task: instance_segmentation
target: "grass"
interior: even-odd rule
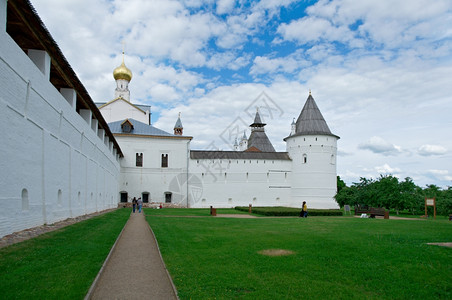
[[[427,242],[452,242],[452,224],[447,221],[437,221],[364,219],[343,217],[281,218],[236,219],[228,218],[165,218],[157,216],[155,210],[146,210],[149,222],[158,240],[163,257],[179,293],[180,299],[297,299],[301,298],[368,299],[452,299],[452,249],[443,247],[426,245]],[[293,251],[294,255],[282,256],[266,256],[258,253],[266,249],[283,249]],[[176,215],[175,210],[170,213]]]
[[[426,245],[427,242],[452,242],[452,222],[444,220],[399,220],[363,219],[347,217],[281,218],[269,218],[241,219],[209,217],[209,209],[146,209],[147,219],[156,235],[166,264],[177,288],[181,299],[297,299],[302,298],[369,299],[452,299],[452,248]],[[0,250],[0,294],[2,299],[80,299],[84,297],[118,235],[129,217],[130,209],[121,209]],[[291,256],[266,256],[258,253],[267,249],[281,249],[293,251]],[[216,213],[238,213],[231,209],[218,209]],[[176,217],[183,216],[207,216],[203,218]],[[162,215],[174,216],[169,219]]]
[[[0,249],[0,294],[2,299],[83,299],[100,269],[111,248],[130,215],[131,209],[119,209],[112,212],[83,221],[56,231],[47,233],[35,238]]]
[[[161,216],[210,216],[210,208],[188,208],[190,209],[182,208],[171,208],[157,209],[153,209],[145,208],[146,213],[149,214]],[[247,212],[238,211],[232,208],[216,208],[217,214],[247,214]]]
[[[294,216],[296,217],[300,215],[301,208],[285,207],[258,207],[254,206],[256,207],[252,207],[252,213],[254,214],[266,216]],[[338,209],[308,209],[308,216],[343,216],[342,210]],[[241,207],[237,206],[239,207],[235,207],[236,210],[248,212],[250,207]]]

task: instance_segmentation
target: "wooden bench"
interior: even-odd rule
[[[386,219],[389,219],[389,211],[388,211],[384,208],[375,208],[371,207],[369,212],[370,216],[370,218],[375,218],[377,216],[383,216],[385,220]]]
[[[364,213],[368,214],[370,209],[368,205],[363,206],[359,205],[355,205],[354,210],[354,214],[356,215],[360,215]]]
[[[367,214],[370,215],[370,218],[374,218],[377,216],[382,216],[386,219],[389,219],[389,211],[388,211],[384,208],[378,208],[366,206],[362,206],[358,205],[359,206],[355,206],[355,215]]]

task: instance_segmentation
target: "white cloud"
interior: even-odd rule
[[[427,171],[427,176],[435,180],[436,181],[446,182],[450,183],[448,184],[450,187],[452,181],[452,177],[450,174],[449,170],[439,169],[432,169]]]
[[[173,101],[179,99],[179,96],[176,90],[171,86],[163,84],[156,84],[149,89],[149,93],[154,100],[155,101],[161,102],[168,101]]]
[[[432,2],[427,0],[414,0],[407,3],[403,1],[392,1],[370,0],[365,1],[341,0],[325,1],[321,0],[306,9],[307,16],[294,21],[288,24],[281,24],[277,31],[284,40],[290,41],[294,40],[301,43],[315,41],[322,39],[329,41],[338,41],[354,47],[362,47],[371,43],[381,44],[392,49],[399,47],[410,49],[415,42],[425,44],[419,40],[433,41],[451,37],[452,33],[450,29],[452,2],[445,0]],[[357,26],[356,32],[352,32],[349,26]]]
[[[236,0],[218,0],[216,4],[216,10],[217,14],[225,14],[230,13],[233,9],[235,5]]]
[[[274,58],[274,59],[267,57],[257,56],[254,60],[253,65],[250,70],[250,74],[255,75],[276,73],[277,72],[292,73],[298,69],[302,66],[307,64],[306,60],[301,62],[296,60],[292,57],[284,58]]]
[[[429,173],[436,175],[445,176],[443,175],[448,175],[449,173],[449,171],[447,170],[429,170]]]
[[[422,155],[423,156],[427,156],[442,155],[446,153],[447,153],[447,149],[441,146],[437,145],[431,145],[425,144],[427,145],[422,145],[418,150],[418,154]]]
[[[382,138],[377,136],[374,136],[367,141],[359,145],[358,148],[366,150],[369,150],[377,154],[382,154],[386,156],[389,155],[397,155],[401,153],[401,149],[400,147],[395,145],[388,142]]]
[[[280,25],[277,31],[285,40],[292,41],[296,41],[299,43],[306,43],[321,40],[346,42],[352,40],[353,35],[349,29],[345,26],[336,26],[328,20],[314,17],[309,17],[294,21],[289,24],[284,24]]]
[[[376,166],[375,169],[379,174],[393,174],[393,175],[398,173],[402,171],[398,168],[393,168],[388,165],[389,164],[385,164],[381,166]]]

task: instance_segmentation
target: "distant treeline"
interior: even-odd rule
[[[437,215],[447,215],[452,214],[452,186],[444,190],[437,186],[432,184],[422,188],[414,184],[413,180],[408,177],[401,181],[398,178],[391,175],[380,175],[379,179],[374,179],[360,178],[360,182],[354,183],[350,186],[346,186],[345,182],[338,175],[337,180],[338,191],[335,197],[338,204],[342,207],[346,205],[354,206],[358,204],[376,207],[383,207],[387,209],[393,209],[398,213],[402,211],[408,211],[413,214],[425,214],[425,198],[436,198]],[[433,216],[433,207],[428,207],[428,214]]]

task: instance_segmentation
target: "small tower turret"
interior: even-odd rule
[[[183,135],[183,128],[182,123],[180,118],[181,114],[179,111],[179,113],[178,118],[175,124],[174,129],[174,135]]]
[[[294,135],[296,132],[296,127],[295,118],[293,118],[293,121],[291,125],[291,131],[290,135]]]
[[[245,129],[242,137],[240,141],[239,147],[240,151],[245,151],[248,147],[248,139],[246,135],[246,131]]]
[[[239,151],[239,146],[237,138],[235,138],[235,141],[233,147],[233,151]]]

